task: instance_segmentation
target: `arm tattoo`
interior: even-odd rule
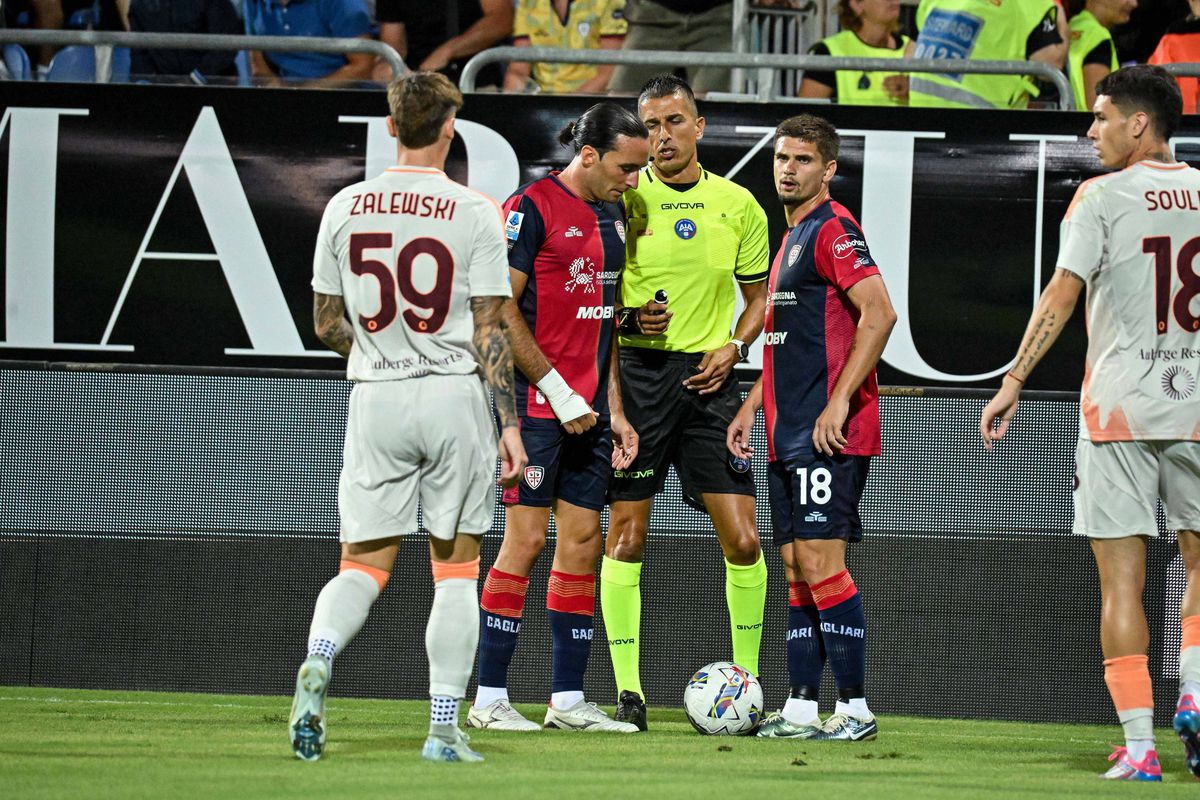
[[[348,358],[353,344],[353,330],[345,315],[344,299],[340,296],[314,293],[314,325],[317,336],[330,348],[344,357]]]
[[[1048,286],[1044,290],[1024,335],[1013,367],[1009,374],[1015,379],[1023,383],[1042,358],[1048,353],[1071,317],[1079,293],[1085,286],[1084,280],[1070,270],[1059,268]]]
[[[472,297],[470,303],[474,318],[474,330],[473,343],[486,379],[491,388],[501,428],[517,425],[512,349],[502,311],[505,297]]]
[[[1052,330],[1058,326],[1058,315],[1051,310],[1037,317],[1027,343],[1018,361],[1019,374],[1028,375],[1044,355],[1047,350]]]

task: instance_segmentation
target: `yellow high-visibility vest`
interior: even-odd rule
[[[891,97],[883,88],[883,81],[895,72],[867,72],[851,70],[836,70],[837,92],[836,100],[840,104],[873,105],[900,105],[905,103]],[[895,49],[874,46],[864,43],[853,31],[844,30],[821,41],[833,56],[884,58],[902,58],[910,39],[899,34],[900,46]]]
[[[916,58],[945,58],[969,60],[1026,60],[1026,46],[1029,35],[1055,5],[1054,0],[921,0],[916,20],[920,30],[914,54]],[[1028,77],[1020,75],[1002,75],[923,73],[912,75],[910,81],[910,106],[974,108],[1012,108],[1026,105],[1028,96],[1038,94],[1036,86]]]

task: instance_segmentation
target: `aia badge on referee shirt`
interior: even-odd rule
[[[684,218],[678,221],[674,228],[676,233],[681,239],[688,240],[694,237],[697,232],[697,226],[692,220]]]
[[[524,478],[527,485],[532,489],[537,489],[542,483],[544,476],[544,468],[540,466],[527,466],[524,471]]]

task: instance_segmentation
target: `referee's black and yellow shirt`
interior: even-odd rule
[[[627,215],[626,258],[621,287],[621,306],[641,306],[660,289],[666,290],[673,317],[665,336],[620,336],[620,345],[679,352],[705,352],[724,346],[730,339],[736,305],[735,282],[752,284],[767,279],[769,271],[768,227],[765,212],[749,191],[727,179],[702,170],[698,183],[682,191],[662,182],[648,165],[640,173],[638,186],[623,195]]]

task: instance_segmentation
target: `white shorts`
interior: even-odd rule
[[[1161,499],[1165,508],[1167,529],[1200,531],[1200,441],[1134,441],[1098,442],[1082,439],[1078,442],[1076,456],[1076,485],[1074,493],[1074,532],[1094,538],[1120,538],[1135,535],[1158,536],[1155,499]]]
[[[495,467],[497,456],[497,438],[486,390],[477,375],[432,375],[403,380],[356,383],[350,399],[338,500],[342,542],[361,542],[418,531],[418,500],[426,529],[438,539],[452,540],[457,533],[482,534],[491,529],[495,504]]]

